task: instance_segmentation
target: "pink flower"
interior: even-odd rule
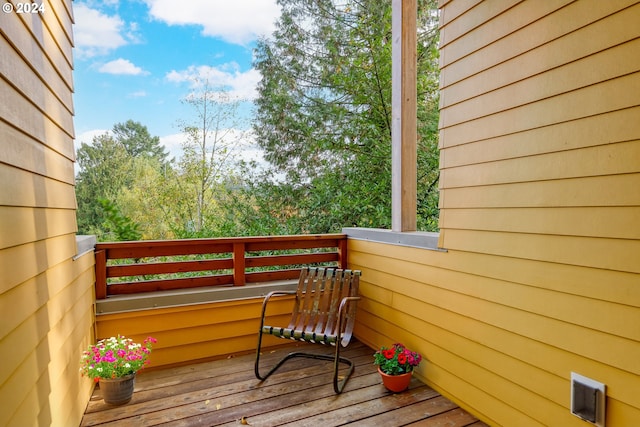
[[[151,342],[157,341],[150,337],[145,341],[145,347],[139,344],[134,343],[131,339],[118,335],[117,337],[101,340],[82,353],[81,361],[83,365],[81,368],[81,373],[95,379],[119,377],[137,371],[147,365],[149,355],[151,351]]]

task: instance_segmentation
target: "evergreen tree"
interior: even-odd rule
[[[274,185],[265,181],[254,184],[254,195],[266,197],[281,215],[286,215],[289,232],[334,232],[345,226],[380,227],[389,228],[391,219],[391,3],[386,0],[345,1],[319,0],[281,0],[282,15],[272,38],[260,40],[256,50],[255,67],[262,73],[254,127],[258,144],[263,148],[275,174],[285,175],[286,184]],[[436,5],[434,0],[419,1],[418,86],[418,112],[419,228],[432,230],[437,222],[437,191],[438,169],[437,136],[437,50]]]
[[[133,223],[132,216],[139,216],[124,203],[126,195],[131,193],[137,185],[138,171],[145,168],[143,163],[157,171],[153,176],[158,176],[160,172],[171,167],[166,160],[167,154],[160,143],[160,138],[151,136],[146,126],[131,120],[113,125],[112,132],[94,137],[91,144],[83,143],[77,151],[77,160],[79,171],[76,177],[76,197],[78,206],[77,215],[79,234],[95,234],[100,239],[113,237],[122,238],[131,238],[137,235],[131,231],[139,232],[141,225]],[[117,224],[113,222],[116,213],[129,222],[134,229],[120,233]],[[121,212],[128,212],[132,215],[126,216]],[[153,194],[144,195],[153,199]]]
[[[100,237],[104,234],[103,225],[106,219],[105,212],[100,202],[100,199],[115,200],[121,189],[131,185],[131,176],[132,158],[122,144],[118,143],[110,134],[104,134],[93,138],[92,144],[82,143],[77,152],[76,158],[79,167],[79,171],[76,177],[76,197],[78,206],[77,213],[78,230],[80,234],[95,234]]]
[[[128,120],[123,123],[117,123],[113,126],[112,133],[115,140],[124,146],[124,147],[132,158],[142,157],[155,158],[160,164],[164,164],[167,160],[168,154],[160,143],[160,138],[156,136],[151,136],[147,128],[139,122]]]

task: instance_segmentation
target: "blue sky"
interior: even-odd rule
[[[273,0],[101,0],[81,0],[73,2],[75,22],[74,30],[75,46],[74,54],[75,114],[76,144],[91,142],[93,136],[104,133],[118,123],[131,119],[146,125],[152,135],[161,137],[161,141],[173,154],[177,154],[182,137],[176,121],[193,119],[195,112],[180,101],[193,90],[193,78],[207,79],[212,87],[224,86],[229,94],[247,100],[247,107],[255,96],[255,88],[261,76],[252,67],[252,51],[257,37],[270,34],[280,11]]]

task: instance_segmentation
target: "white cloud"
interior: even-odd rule
[[[202,84],[202,82],[206,82],[214,89],[220,87],[225,88],[231,98],[247,100],[253,100],[257,97],[256,87],[261,78],[260,74],[256,69],[251,69],[245,72],[241,72],[238,65],[234,63],[229,63],[219,67],[205,66],[191,66],[184,70],[179,71],[173,70],[166,74],[166,79],[171,82],[178,83],[189,83],[191,88],[196,88]]]
[[[98,70],[102,73],[122,75],[146,75],[150,73],[137,66],[128,60],[120,58],[115,60],[108,62],[102,65]]]
[[[105,54],[119,47],[127,44],[127,41],[121,34],[125,27],[125,23],[118,15],[110,16],[106,15],[96,9],[92,9],[85,4],[81,3],[74,4],[74,16],[75,20],[74,31],[75,47],[76,55],[80,58],[88,58]]]
[[[138,33],[139,27],[136,22],[125,22],[118,14],[110,15],[99,10],[106,7],[114,7],[118,6],[118,0],[100,1],[74,2],[74,30],[75,54],[77,58],[82,59],[105,55],[122,46],[132,43],[140,43],[141,39]]]
[[[84,2],[88,5],[93,8],[104,7],[111,7],[115,8],[115,7],[119,6],[120,1],[118,0],[84,0]]]
[[[182,154],[182,145],[183,141],[187,138],[186,134],[180,133],[173,134],[160,137],[160,144],[165,147],[169,154],[168,158],[171,159],[172,158],[179,159]]]
[[[111,131],[106,129],[94,129],[85,131],[76,135],[75,142],[78,147],[81,143],[92,144],[93,138],[99,136],[103,135],[107,133],[111,133]]]
[[[130,98],[139,98],[146,97],[147,95],[146,91],[142,90],[140,90],[138,91],[132,92],[127,95]]]
[[[217,37],[231,43],[244,45],[254,40],[259,36],[271,34],[274,28],[274,23],[281,12],[275,0],[192,0],[184,2],[177,2],[173,0],[144,0],[149,7],[151,16],[170,25],[199,25],[203,27],[202,34],[206,36]]]

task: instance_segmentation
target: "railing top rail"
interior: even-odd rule
[[[204,238],[184,239],[162,240],[128,241],[110,242],[100,242],[95,245],[95,250],[108,249],[114,249],[127,248],[139,246],[152,246],[156,247],[169,246],[178,246],[187,245],[191,246],[210,245],[213,243],[223,245],[244,242],[244,243],[263,242],[309,241],[318,241],[340,239],[346,239],[348,235],[340,233],[332,234],[318,234],[296,235],[260,236],[229,237],[215,238]]]
[[[226,285],[241,286],[248,282],[263,282],[295,278],[300,265],[336,265],[344,268],[346,264],[347,234],[338,233],[334,234],[322,234],[236,237],[116,242],[105,242],[96,244],[96,295],[98,299],[103,299],[110,295]]]

